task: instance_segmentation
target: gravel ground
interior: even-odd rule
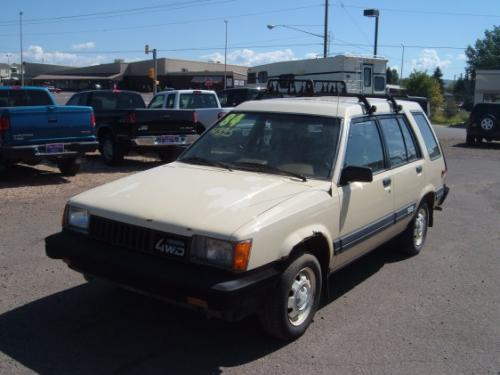
[[[180,374],[257,374],[500,374],[500,292],[499,287],[500,251],[500,143],[494,143],[475,148],[465,146],[462,139],[441,139],[448,159],[450,193],[444,211],[436,214],[436,226],[430,230],[425,250],[417,257],[403,258],[389,246],[384,246],[333,276],[330,281],[334,293],[319,311],[314,322],[302,338],[288,345],[263,337],[255,317],[233,324],[215,320],[207,321],[199,314],[172,307],[159,301],[104,286],[85,283],[81,276],[69,270],[63,263],[49,259],[44,255],[43,238],[60,229],[60,220],[65,201],[74,194],[132,173],[159,165],[157,159],[137,156],[129,158],[122,167],[105,167],[95,155],[90,155],[80,175],[64,178],[51,166],[14,166],[0,180],[0,354],[0,374]]]

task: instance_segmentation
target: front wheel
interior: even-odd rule
[[[67,176],[74,176],[78,173],[80,169],[81,163],[80,159],[76,158],[73,158],[69,159],[65,159],[57,162],[57,165],[62,175]]]
[[[425,243],[427,233],[429,218],[429,209],[427,203],[424,202],[420,204],[414,217],[407,228],[400,236],[400,250],[409,255],[417,255],[422,249]]]
[[[296,339],[302,335],[308,327],[312,321],[320,301],[322,281],[321,268],[319,263],[316,257],[310,254],[303,254],[293,261],[282,274],[279,284],[269,298],[260,315],[261,323],[265,331],[273,337],[285,340],[292,340]]]
[[[121,147],[116,143],[111,134],[104,134],[99,140],[99,150],[106,164],[111,165],[118,165],[123,161],[124,157],[124,153]]]

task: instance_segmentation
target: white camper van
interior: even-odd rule
[[[387,59],[380,57],[373,57],[350,55],[338,55],[332,57],[312,59],[295,60],[266,64],[249,68],[248,75],[248,84],[266,84],[269,79],[292,79],[333,80],[345,81],[348,93],[376,94],[385,95],[386,85],[386,73]]]

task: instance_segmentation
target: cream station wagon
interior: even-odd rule
[[[329,275],[391,239],[397,238],[401,250],[411,255],[419,253],[424,246],[428,227],[433,225],[434,212],[439,209],[448,192],[445,182],[447,171],[443,153],[427,118],[418,103],[342,95],[275,99],[243,103],[211,127],[175,161],[98,187],[71,198],[65,208],[62,231],[45,239],[48,257],[63,260],[73,269],[84,274],[89,279],[104,279],[118,285],[179,304],[203,310],[209,315],[235,321],[253,313],[259,314],[264,329],[274,337],[290,340],[301,336],[309,325],[327,288]]]

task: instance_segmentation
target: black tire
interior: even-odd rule
[[[466,144],[470,146],[472,146],[476,144],[476,137],[468,134],[466,136]]]
[[[80,169],[81,163],[80,159],[76,158],[73,158],[69,159],[64,159],[57,162],[57,165],[62,175],[67,176],[74,176],[78,173]]]
[[[158,152],[158,155],[161,161],[165,163],[169,163],[172,162],[176,160],[179,153],[178,152],[175,148],[169,148]]]
[[[123,149],[115,141],[111,133],[107,133],[99,138],[99,150],[103,159],[107,165],[118,165],[123,162],[124,154]]]
[[[410,255],[416,255],[420,253],[425,244],[429,220],[429,209],[426,202],[422,202],[418,208],[412,220],[404,232],[399,235],[399,249],[404,253]]]
[[[489,133],[493,132],[496,127],[496,118],[492,115],[488,114],[484,116],[483,116],[479,122],[479,125],[481,129],[481,131]]]
[[[284,340],[295,340],[303,334],[310,324],[319,305],[321,294],[322,280],[321,267],[316,257],[310,254],[302,254],[293,261],[282,274],[278,286],[268,298],[263,310],[260,314],[261,325],[266,332],[273,337]],[[289,298],[295,302],[292,305],[304,304],[297,309],[289,308]],[[295,322],[292,322],[294,313],[297,313],[297,318]],[[301,276],[305,277],[310,283],[308,285]],[[295,298],[293,298],[293,293],[295,293]],[[293,287],[295,283],[295,292]]]

